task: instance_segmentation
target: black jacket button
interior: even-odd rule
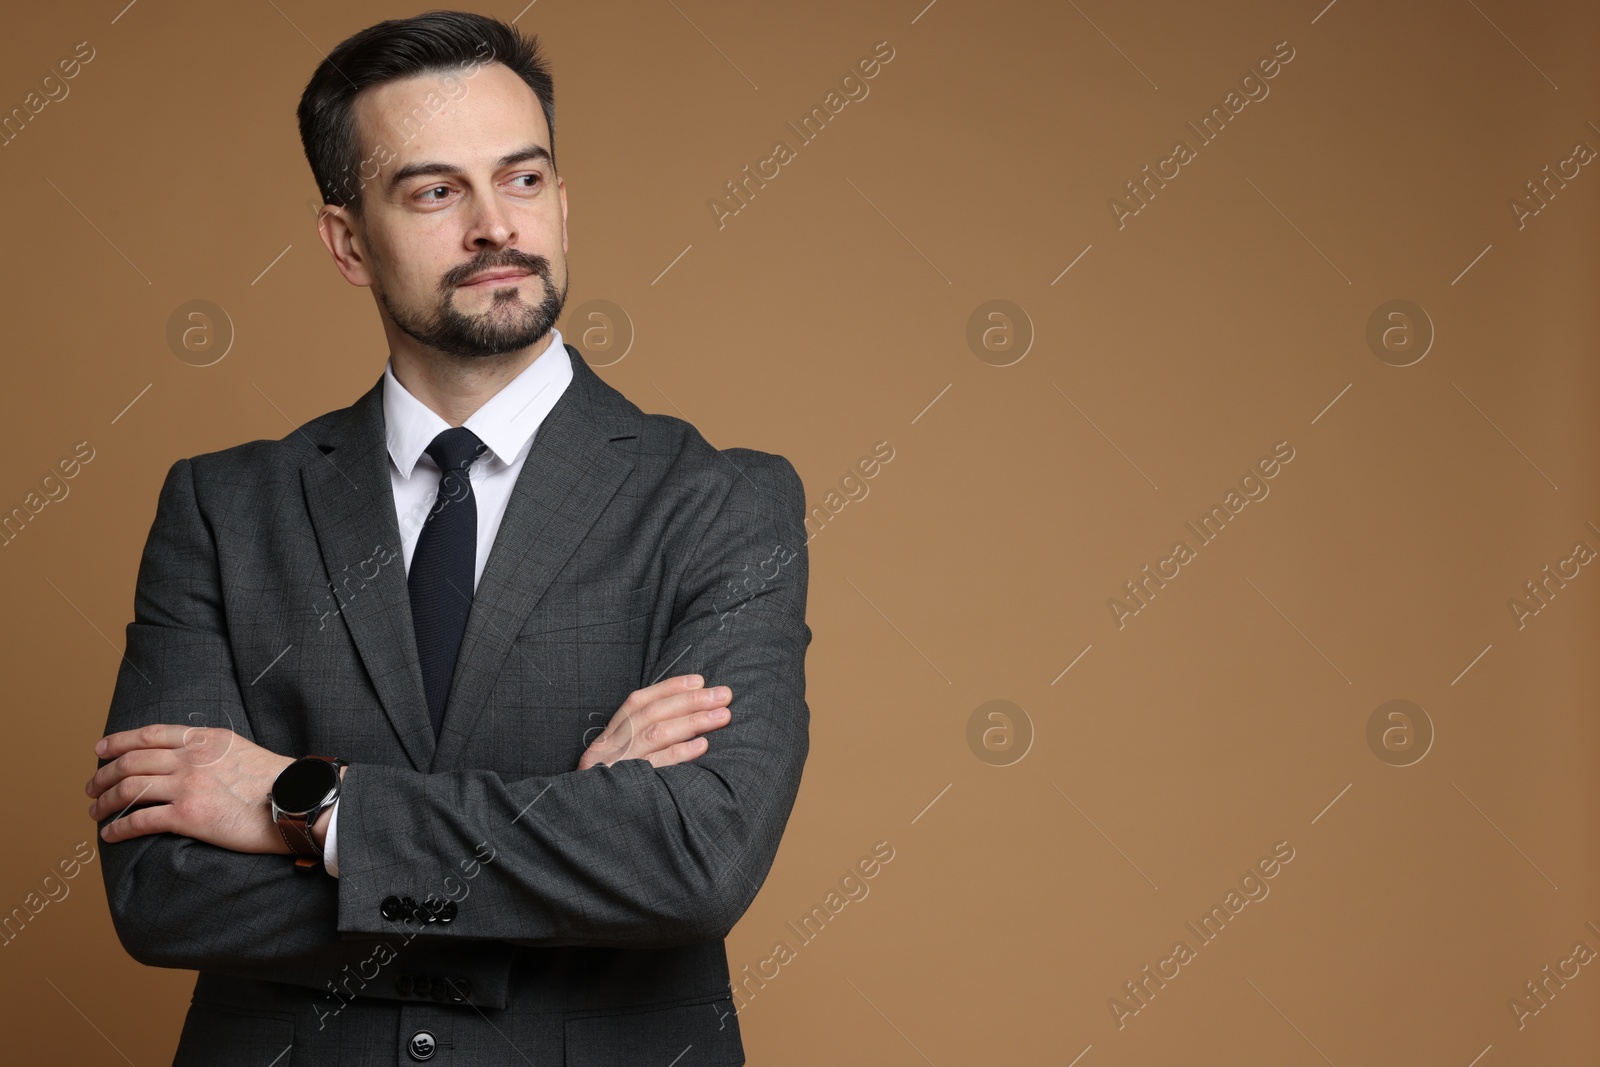
[[[419,919],[417,902],[410,896],[401,897],[401,904],[405,920],[409,922],[415,919]]]
[[[413,1034],[408,1044],[408,1052],[412,1059],[419,1062],[430,1060],[434,1055],[437,1048],[437,1042],[433,1035],[428,1030],[419,1030]]]
[[[381,903],[380,909],[382,917],[389,921],[396,921],[402,918],[405,913],[402,901],[396,896],[390,895],[385,897]]]
[[[458,912],[458,904],[453,900],[446,900],[443,905],[438,917],[440,922],[448,922],[455,918]]]
[[[417,975],[414,979],[414,990],[417,996],[426,997],[431,995],[432,987],[432,981],[429,975]]]
[[[396,975],[394,979],[394,987],[401,996],[410,995],[413,991],[413,979],[411,975],[402,973]]]

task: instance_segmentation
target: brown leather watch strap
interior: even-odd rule
[[[277,819],[277,826],[281,835],[293,854],[300,858],[320,861],[323,855],[317,847],[304,818],[299,816],[284,814]]]

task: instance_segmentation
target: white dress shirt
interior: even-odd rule
[[[572,365],[559,330],[552,327],[550,344],[542,354],[469,417],[464,424],[489,447],[470,467],[469,474],[477,511],[477,544],[473,589],[480,580],[513,489],[539,426],[573,379]],[[385,370],[382,397],[392,487],[407,574],[422,527],[438,493],[441,470],[425,450],[437,435],[451,427],[443,418],[407,391],[392,374],[392,360]],[[338,801],[334,802],[325,840],[324,861],[328,873],[338,878],[336,838]]]

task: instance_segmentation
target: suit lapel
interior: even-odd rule
[[[336,585],[347,584],[353,594],[341,593],[342,616],[388,718],[414,769],[425,771],[433,761],[435,745],[416,648],[402,546],[395,509],[382,408],[382,377],[375,385],[339,417],[328,420],[302,464],[301,475],[309,513],[328,574]]]
[[[629,450],[611,443],[638,436],[638,409],[596,375],[575,348],[567,346],[574,377],[539,428],[515,485],[475,594],[448,698],[440,741],[433,737],[416,647],[402,546],[395,509],[382,408],[382,378],[350,408],[306,431],[318,447],[302,460],[301,479],[313,527],[327,571],[335,583],[347,578],[354,595],[341,595],[342,616],[393,729],[416,771],[453,770],[461,759],[505,659],[528,616],[635,465]]]
[[[442,735],[428,770],[437,771],[457,769],[508,653],[530,613],[634,467],[632,452],[611,442],[638,436],[638,410],[590,369],[576,349],[567,346],[574,377],[539,427],[515,485],[475,594],[446,706]],[[415,715],[432,741],[424,703],[418,703]],[[420,668],[416,669],[416,693],[421,696]],[[409,707],[404,715],[408,724],[414,716]],[[405,633],[412,633],[407,615]]]

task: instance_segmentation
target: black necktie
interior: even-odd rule
[[[469,467],[488,447],[469,429],[458,427],[441,432],[425,450],[442,471],[437,498],[419,535],[407,577],[416,639],[427,702],[436,739],[440,736],[447,699],[474,592],[477,537],[477,514]]]

